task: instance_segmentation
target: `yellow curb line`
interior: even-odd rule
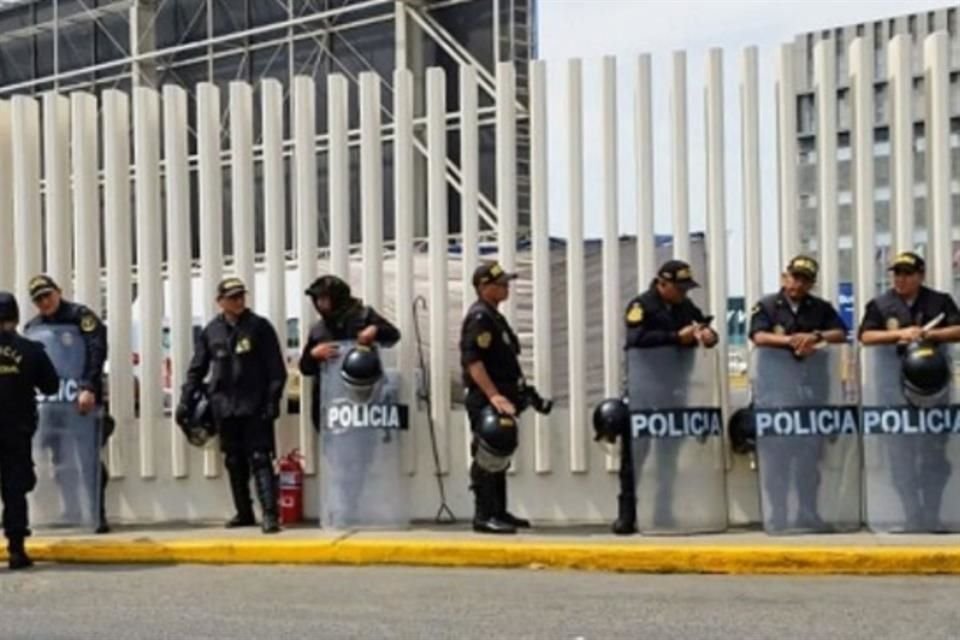
[[[309,540],[296,541],[212,540],[151,541],[97,541],[39,540],[29,543],[28,550],[36,560],[66,563],[140,563],[366,565],[394,565],[448,567],[544,568],[645,573],[779,574],[840,574],[863,575],[900,574],[960,574],[960,548],[942,547],[686,546],[533,542],[506,542],[363,539],[359,540]]]

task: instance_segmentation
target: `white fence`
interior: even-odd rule
[[[98,301],[104,285],[110,337],[109,390],[118,429],[109,446],[109,510],[128,520],[220,517],[229,506],[216,452],[190,450],[162,408],[163,325],[169,324],[174,391],[179,388],[190,355],[193,317],[210,318],[216,281],[232,272],[254,284],[255,307],[271,319],[285,342],[290,307],[298,310],[301,339],[315,315],[301,291],[322,269],[347,276],[358,266],[353,283],[369,304],[392,307],[403,336],[398,360],[409,381],[415,378],[414,312],[415,256],[426,241],[429,345],[429,373],[442,467],[457,514],[469,514],[465,417],[450,402],[457,369],[455,334],[462,308],[451,308],[451,278],[463,280],[458,290],[467,292],[484,224],[479,189],[478,72],[464,67],[455,79],[434,67],[426,72],[424,116],[414,114],[414,77],[407,69],[394,72],[392,119],[382,122],[380,80],[369,72],[359,77],[359,132],[348,130],[348,79],[329,75],[326,127],[318,132],[313,78],[295,78],[289,128],[292,140],[284,140],[283,87],[272,79],[255,86],[233,81],[225,95],[212,83],[195,87],[196,155],[188,154],[188,94],[178,86],[121,93],[19,96],[0,103],[0,230],[0,287],[15,289],[23,302],[29,276],[46,270],[78,301]],[[727,185],[738,179],[742,187],[747,309],[761,295],[760,246],[775,232],[761,223],[760,140],[759,116],[758,51],[743,50],[739,87],[723,77],[723,51],[709,51],[704,92],[705,150],[689,154],[685,53],[672,56],[670,159],[654,157],[650,55],[618,62],[634,67],[632,87],[617,87],[616,59],[602,60],[600,121],[585,123],[581,61],[563,61],[566,101],[547,104],[547,63],[531,63],[528,111],[517,104],[511,63],[496,68],[496,234],[499,258],[508,269],[527,265],[532,283],[517,290],[532,306],[532,378],[538,387],[551,390],[556,372],[565,369],[569,401],[550,417],[527,417],[511,486],[514,505],[537,518],[570,521],[610,519],[615,507],[615,462],[591,445],[587,361],[600,350],[605,394],[619,393],[622,373],[622,279],[645,283],[654,271],[654,175],[671,177],[674,255],[690,257],[689,161],[706,159],[707,309],[722,318],[727,298]],[[923,43],[926,113],[913,113],[909,36],[896,36],[888,46],[896,247],[913,245],[913,121],[925,122],[929,235],[927,246],[933,285],[951,288],[950,84],[946,33],[932,34]],[[873,42],[856,40],[849,49],[853,116],[852,143],[857,291],[875,290]],[[816,45],[819,247],[824,295],[835,300],[838,280],[837,161],[837,121],[836,60],[832,41]],[[797,122],[792,45],[778,51],[778,165],[780,262],[797,250]],[[588,342],[583,222],[588,215],[602,216],[602,341]],[[419,517],[433,516],[437,501],[425,416],[414,411],[414,441],[405,453]],[[531,241],[529,253],[517,249],[516,135],[519,118],[530,119]],[[636,185],[636,274],[621,273],[619,175]],[[732,520],[756,519],[756,482],[742,460],[730,460],[729,488]],[[314,451],[307,381],[303,381],[300,414],[282,418],[280,450]],[[724,131],[724,91],[741,91],[742,163],[726,167]],[[584,135],[599,135],[603,180],[600,201],[587,204],[584,195]],[[197,164],[201,300],[197,302],[192,281],[190,215],[192,162]],[[427,158],[425,182],[429,236],[414,243],[415,157]],[[448,251],[448,190],[452,185],[462,198],[462,254],[453,262]],[[383,154],[387,141],[392,153],[394,240],[384,245]],[[567,222],[566,272],[551,271],[549,221],[556,215]],[[548,203],[547,162],[567,164],[566,208]],[[350,257],[350,184],[359,181],[362,234],[359,252]],[[626,141],[617,130],[617,93],[633,92],[634,138]],[[288,287],[285,216],[288,198],[292,205],[297,286]],[[548,108],[561,110],[566,148],[549,148]],[[566,362],[556,359],[552,315],[565,308]],[[134,328],[139,337],[139,418],[134,401],[134,365],[126,348]],[[265,211],[263,266],[255,266],[254,210]],[[222,225],[226,198],[230,204],[233,244],[231,260],[224,256]],[[459,130],[459,164],[450,161],[448,130]],[[449,83],[458,83],[459,110],[451,113],[446,103]],[[553,279],[565,281],[566,301],[551,299]],[[350,147],[359,139],[360,172],[351,172]],[[330,247],[317,247],[319,221],[329,228]],[[617,167],[622,147],[633,149],[633,166]],[[308,513],[316,513],[316,482],[308,482]],[[318,160],[327,166],[325,194],[318,189]],[[726,362],[726,326],[719,322],[721,362]],[[229,149],[220,148],[224,115],[229,123]],[[726,368],[722,367],[724,407],[730,407]],[[134,321],[131,291],[135,281],[139,311]],[[385,291],[384,269],[390,269],[395,287]],[[316,456],[307,455],[308,473],[316,474]],[[254,123],[254,100],[260,100],[261,121]],[[516,299],[506,306],[507,317],[516,317]],[[289,153],[290,194],[283,165]],[[106,268],[100,267],[102,225]],[[229,169],[230,191],[224,192],[223,175]],[[261,203],[253,185],[262,180]]]

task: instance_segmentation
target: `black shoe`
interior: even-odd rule
[[[509,512],[504,512],[497,518],[502,522],[509,524],[517,528],[531,528],[531,524],[528,519],[520,518],[515,516]]]
[[[22,570],[33,566],[33,562],[24,550],[16,550],[14,551],[9,551],[8,558],[8,566],[10,570]]]
[[[257,523],[253,514],[249,513],[250,514],[238,514],[229,520],[225,525],[226,528],[235,528],[256,526]]]
[[[276,515],[272,513],[265,513],[263,516],[261,528],[264,534],[270,534],[279,533],[281,529]]]
[[[98,525],[94,531],[95,534],[106,534],[111,532],[111,528],[106,520],[101,520]]]
[[[474,518],[473,523],[473,530],[478,533],[497,534],[516,534],[516,527],[495,517],[494,517],[487,519],[482,519]]]
[[[621,493],[618,497],[618,515],[612,527],[613,533],[619,535],[629,535],[637,532],[636,521],[636,499],[631,495]]]
[[[631,520],[618,518],[612,525],[612,532],[617,535],[630,535],[635,534],[637,530],[635,521]]]

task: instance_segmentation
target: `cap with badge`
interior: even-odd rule
[[[819,269],[818,261],[808,256],[802,255],[798,255],[791,260],[786,269],[787,273],[796,276],[805,277],[812,281],[816,281]]]
[[[910,273],[925,272],[925,263],[924,259],[914,252],[901,252],[895,258],[888,268],[888,271]]]
[[[482,264],[475,269],[473,276],[473,286],[477,288],[484,285],[491,284],[502,284],[518,278],[518,274],[506,272],[498,262],[490,262]]]
[[[229,277],[222,280],[219,284],[217,290],[217,299],[228,298],[247,293],[247,288],[241,279],[236,277]]]
[[[701,286],[693,278],[691,267],[687,262],[680,260],[670,260],[661,265],[657,275],[659,279],[673,284],[683,290],[688,290]]]
[[[31,300],[36,300],[50,293],[60,290],[55,281],[49,275],[41,274],[31,279],[28,286],[30,296]]]

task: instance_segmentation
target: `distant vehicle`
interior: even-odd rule
[[[748,366],[745,358],[742,353],[731,352],[728,356],[728,374],[736,376],[745,376],[748,370]]]

